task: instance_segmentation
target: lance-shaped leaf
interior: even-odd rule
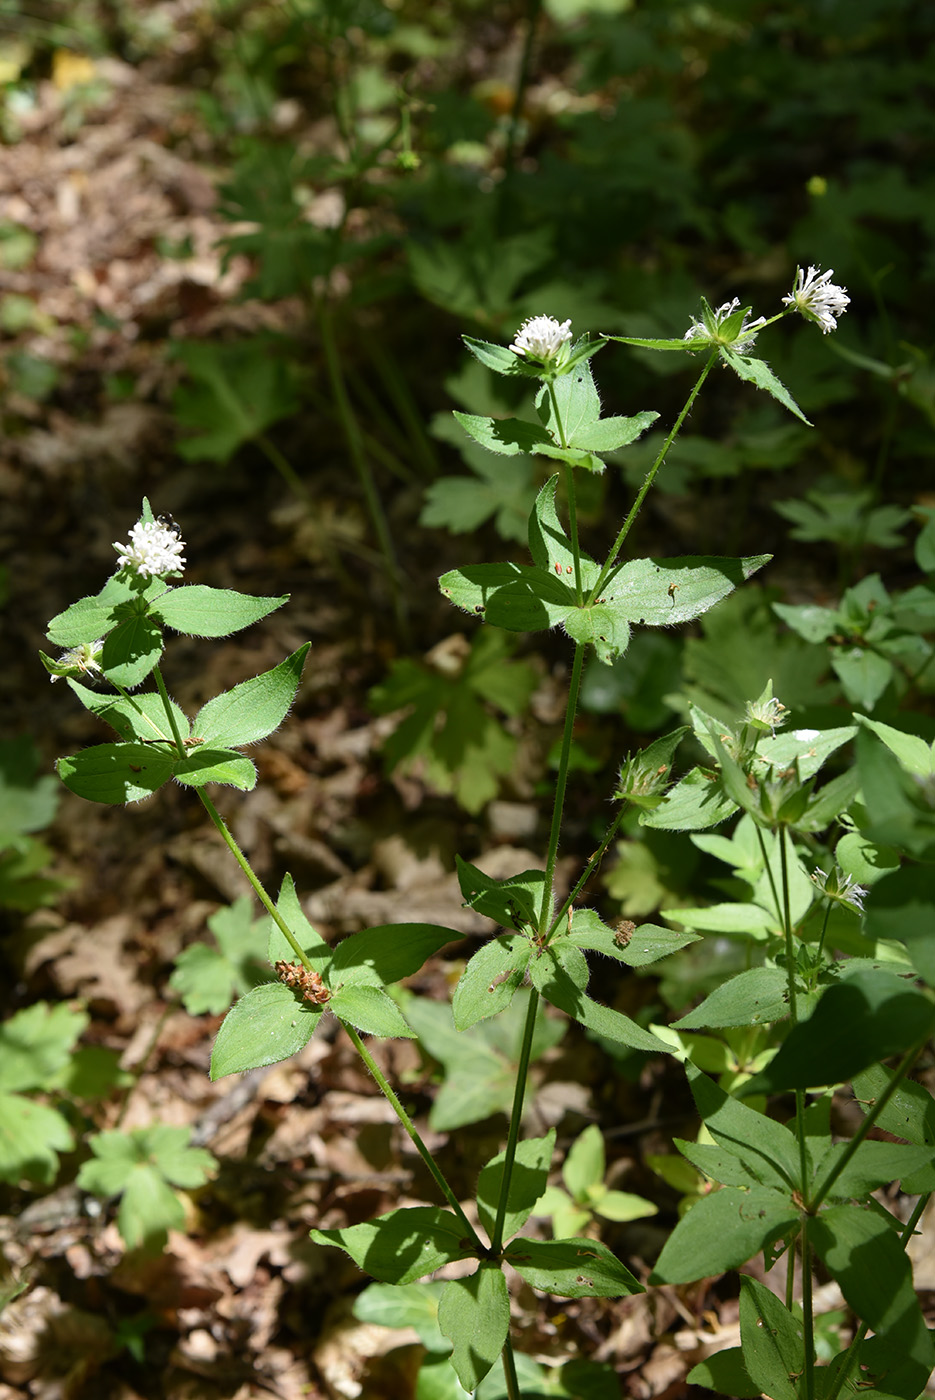
[[[549,478],[540,489],[528,521],[528,542],[533,561],[538,567],[561,578],[573,579],[574,556],[570,540],[558,515],[556,500],[559,478],[557,474]],[[593,564],[588,555],[581,554],[581,559]]]
[[[547,629],[560,623],[575,601],[574,590],[562,578],[538,568],[510,563],[475,564],[450,571],[439,578],[439,591],[456,606],[506,629],[516,631],[535,631]]]
[[[737,1101],[689,1062],[686,1071],[699,1113],[715,1142],[734,1153],[749,1171],[762,1183],[783,1190],[802,1189],[800,1161],[794,1134],[785,1126]]]
[[[462,1031],[505,1009],[524,980],[532,949],[531,941],[522,934],[517,933],[492,939],[478,950],[470,960],[456,987],[452,1000],[452,1009],[457,1030]]]
[[[74,756],[59,758],[55,769],[68,789],[85,799],[110,804],[122,804],[140,801],[154,792],[173,776],[174,756],[160,751],[155,746],[138,743],[97,745]]]
[[[214,638],[228,636],[258,621],[287,602],[289,594],[278,597],[252,597],[229,589],[218,589],[203,585],[187,585],[171,589],[154,604],[152,611],[164,624],[186,635]]]
[[[699,934],[685,933],[649,924],[635,926],[625,921],[614,930],[608,927],[592,909],[578,909],[573,911],[570,929],[561,932],[552,940],[553,944],[565,939],[581,949],[591,949],[616,959],[632,967],[646,966],[681,949],[691,943],[699,940]]]
[[[528,870],[503,880],[499,880],[487,875],[477,867],[456,856],[456,864],[460,888],[467,906],[503,925],[520,930],[537,926],[541,906],[545,877],[542,870]]]
[[[577,445],[577,437],[598,422],[600,415],[600,399],[595,386],[590,365],[583,361],[566,374],[540,389],[536,399],[536,406],[540,419],[548,430],[552,443],[562,448]]]
[[[667,792],[659,806],[640,815],[640,825],[666,830],[691,831],[703,830],[723,822],[737,810],[737,805],[725,792],[716,772],[696,766]]]
[[[415,1032],[410,1028],[396,1004],[383,988],[367,983],[352,983],[337,990],[327,1006],[337,1017],[365,1033],[385,1038],[415,1038]]]
[[[796,1383],[805,1370],[805,1342],[802,1325],[765,1285],[748,1276],[741,1276],[740,1321],[744,1364],[751,1378],[757,1382],[763,1394],[775,1400],[799,1400],[799,1390]]]
[[[635,347],[665,351],[697,351],[699,347],[697,343],[683,338],[676,339],[631,337],[607,335],[606,339]]]
[[[333,951],[332,972],[335,988],[341,983],[364,979],[387,986],[417,972],[429,957],[447,944],[461,940],[463,935],[447,927],[422,923],[377,926],[362,930],[342,940]]]
[[[924,1146],[929,1153],[931,1163],[906,1179],[902,1188],[913,1195],[935,1190],[935,1100],[927,1088],[910,1080],[904,1079],[890,1097],[876,1118],[876,1126],[917,1146]],[[887,1091],[894,1077],[894,1073],[882,1065],[875,1064],[853,1078],[853,1089],[856,1102],[866,1114]]]
[[[277,910],[316,970],[328,984],[329,978],[328,971],[333,950],[307,919],[299,901],[292,875],[287,873],[283,880],[277,904]],[[272,965],[281,960],[291,962],[296,956],[295,950],[276,923],[271,919],[267,955],[268,962]]]
[[[588,978],[588,969],[583,954],[571,944],[545,947],[540,957],[531,960],[529,969],[534,983],[544,998],[590,1030],[627,1047],[649,1053],[670,1053],[672,1048],[624,1014],[590,999],[584,991]]]
[[[889,1221],[868,1210],[849,1205],[839,1205],[819,1213],[809,1225],[809,1239],[822,1262],[839,1285],[847,1303],[873,1331],[878,1352],[888,1367],[899,1367],[905,1387],[895,1393],[913,1398],[925,1389],[935,1363],[935,1351],[913,1286],[911,1264]]]
[[[469,352],[477,358],[481,364],[499,374],[529,377],[533,368],[506,346],[477,340],[464,335],[463,341]]]
[[[223,1076],[273,1064],[291,1057],[304,1047],[321,1021],[322,1008],[305,1002],[283,983],[278,981],[260,984],[237,1001],[228,1013],[218,1032],[211,1057],[210,1078],[215,1080]]]
[[[581,426],[575,433],[569,445],[595,453],[603,453],[616,450],[636,440],[659,417],[658,413],[645,411],[630,417],[609,417]]]
[[[188,786],[201,787],[209,783],[215,783],[233,786],[243,791],[252,791],[256,784],[258,771],[252,761],[235,751],[216,748],[198,747],[176,762],[173,769],[173,775],[178,782]]]
[[[85,708],[114,729],[122,740],[139,740],[143,742],[161,741],[174,745],[174,739],[162,696],[156,692],[142,693],[127,697],[96,692],[69,678],[67,684]],[[184,739],[190,736],[190,721],[177,704],[169,702],[180,736]]]
[[[680,1220],[666,1242],[650,1279],[650,1283],[686,1283],[717,1275],[741,1265],[779,1238],[798,1228],[800,1211],[789,1194],[764,1186],[745,1188],[726,1186],[696,1202]]]
[[[545,1191],[557,1133],[553,1127],[544,1137],[527,1139],[518,1143],[510,1183],[502,1234],[502,1239],[508,1239],[522,1227]],[[492,1239],[502,1187],[505,1161],[505,1150],[491,1160],[480,1172],[477,1189],[478,1215],[487,1233]]]
[[[722,360],[736,372],[740,378],[769,393],[792,413],[808,426],[813,426],[792,398],[789,392],[766,363],[758,358],[739,354],[722,345],[720,352]]]
[[[772,1062],[739,1090],[743,1095],[827,1086],[843,1082],[870,1065],[904,1051],[927,1038],[935,1028],[935,1007],[926,996],[891,973],[875,970],[855,974],[825,991],[810,1019],[794,1026]]]
[[[623,565],[603,588],[600,601],[605,601],[632,622],[647,626],[665,626],[692,620],[707,611],[768,562],[773,556],[764,554],[741,558],[695,557],[633,560]]]
[[[571,1239],[546,1242],[519,1237],[510,1243],[504,1252],[504,1258],[533,1287],[560,1297],[617,1297],[645,1292],[643,1286],[609,1249],[598,1241],[587,1239]]]
[[[159,661],[164,648],[162,633],[156,621],[150,615],[134,614],[121,621],[106,636],[100,662],[102,670],[113,683],[129,689],[141,684]]]
[[[864,1200],[874,1191],[894,1181],[904,1181],[926,1169],[926,1177],[931,1180],[933,1175],[932,1149],[925,1145],[912,1145],[871,1140],[861,1143],[845,1166],[835,1178],[828,1194],[829,1198],[841,1200]],[[850,1149],[850,1143],[843,1142],[830,1145],[815,1169],[814,1180],[816,1190],[821,1190],[822,1183]]]
[[[193,733],[208,744],[226,748],[234,748],[260,741],[276,730],[282,722],[294,700],[310,644],[306,643],[276,667],[242,683],[210,700],[199,712],[193,725]]]
[[[761,967],[746,970],[729,979],[717,988],[696,1008],[673,1024],[676,1029],[683,1030],[752,1026],[771,1023],[782,1020],[789,1014],[788,997],[788,978],[784,969]]]
[[[499,1358],[509,1332],[510,1310],[506,1281],[499,1265],[483,1262],[474,1274],[466,1278],[447,1281],[441,1297],[438,1310],[438,1324],[441,1331],[452,1342],[451,1364],[461,1384],[468,1393],[473,1393]]]
[[[455,411],[453,416],[473,439],[489,450],[502,455],[515,455],[535,453],[541,444],[551,445],[551,439],[545,428],[516,418],[499,419]]]
[[[136,603],[145,611],[145,604],[164,594],[167,590],[164,580],[155,578],[145,581],[138,576],[129,577],[122,573],[112,576],[97,595],[80,599],[50,621],[46,630],[49,640],[59,646],[74,647],[85,643],[89,644],[105,636],[117,623],[125,611],[121,606]]]
[[[344,1250],[360,1268],[382,1283],[408,1284],[451,1262],[477,1256],[471,1240],[465,1238],[462,1225],[449,1210],[425,1206],[399,1209],[381,1217],[342,1229],[310,1230],[310,1237],[315,1243],[336,1246]]]

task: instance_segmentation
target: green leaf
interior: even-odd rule
[[[601,601],[590,606],[573,606],[564,618],[564,628],[572,640],[593,645],[598,659],[602,664],[610,665],[626,651],[630,638],[630,625],[621,608]]]
[[[498,419],[454,411],[453,416],[469,435],[487,449],[501,455],[514,455],[535,453],[540,443],[552,443],[549,434],[541,427],[516,418]]]
[[[381,986],[388,986],[420,970],[427,959],[448,944],[460,941],[463,935],[452,929],[432,924],[418,923],[403,923],[378,926],[362,930],[342,940],[333,951],[332,974],[335,989],[343,982],[362,973],[368,980],[376,980]]]
[[[902,1363],[908,1374],[904,1377],[917,1395],[925,1388],[935,1364],[935,1351],[913,1287],[911,1264],[890,1223],[873,1212],[856,1206],[840,1205],[819,1213],[809,1225],[809,1237],[817,1254],[838,1284],[849,1306],[877,1334],[876,1341],[881,1354],[893,1364]]]
[[[276,1063],[292,1056],[305,1046],[320,1022],[321,1007],[302,1002],[285,983],[277,981],[259,985],[238,1000],[228,1013],[218,1032],[211,1057],[210,1078],[215,1080],[226,1075]]]
[[[720,352],[721,359],[734,370],[740,378],[769,393],[792,413],[808,426],[813,426],[792,398],[788,391],[764,361],[754,357],[741,355],[722,345]]]
[[[221,908],[208,918],[207,923],[217,942],[216,948],[204,943],[194,943],[179,953],[169,984],[181,997],[186,1010],[191,1015],[209,1014],[218,1015],[227,1010],[233,995],[241,995],[268,976],[268,969],[256,954],[257,947],[262,948],[267,919],[253,921],[250,897],[241,896],[232,905]]]
[[[504,1258],[533,1288],[562,1297],[617,1297],[644,1292],[643,1286],[606,1246],[597,1241],[586,1239],[572,1239],[547,1242],[520,1238],[511,1242],[504,1251]]]
[[[528,377],[528,367],[515,353],[505,346],[477,340],[467,336],[462,336],[463,342],[472,355],[486,367],[497,373],[505,375],[520,375]]]
[[[69,678],[67,684],[85,708],[114,729],[122,740],[147,742],[158,741],[174,745],[174,739],[162,697],[157,691],[126,696],[110,695],[94,691]],[[181,738],[188,738],[190,734],[190,721],[177,704],[169,701]]]
[[[799,1400],[798,1381],[805,1369],[805,1343],[802,1326],[771,1291],[758,1281],[748,1276],[741,1276],[740,1317],[742,1349],[745,1368],[764,1394],[775,1400]]]
[[[737,810],[737,804],[726,795],[716,773],[697,766],[670,789],[659,806],[640,815],[640,823],[650,828],[679,831],[692,831],[703,830],[723,822]]]
[[[465,1239],[462,1225],[451,1212],[439,1208],[424,1206],[400,1209],[362,1223],[340,1229],[310,1230],[310,1237],[316,1244],[336,1246],[344,1250],[360,1268],[382,1283],[407,1284],[433,1272],[447,1263],[476,1256],[471,1242]]]
[[[802,1189],[798,1148],[794,1135],[788,1128],[739,1102],[692,1065],[688,1063],[686,1071],[699,1113],[712,1137],[721,1146],[734,1153],[747,1169],[763,1184],[788,1192]]]
[[[897,672],[890,660],[874,651],[858,646],[834,647],[831,654],[832,668],[840,680],[846,697],[851,704],[872,710]]]
[[[175,758],[148,745],[136,743],[98,745],[73,756],[59,759],[55,769],[67,788],[85,799],[110,804],[137,802],[152,794],[173,776]]]
[[[10,1016],[0,1027],[0,1092],[45,1088],[67,1064],[78,1039],[89,1023],[89,1016],[83,1011],[74,1011],[65,1002],[51,1006],[45,1002],[37,1002]]]
[[[616,450],[634,441],[659,418],[658,413],[645,411],[631,417],[608,417],[581,427],[570,441],[570,446],[600,454]]]
[[[740,558],[692,556],[663,559],[639,559],[629,561],[611,575],[603,590],[601,601],[615,606],[615,612],[642,626],[668,626],[691,620],[703,614],[770,561],[772,555],[763,554]]]
[[[914,967],[926,984],[935,988],[935,939],[933,935],[933,912],[935,908],[935,882],[931,866],[914,866],[906,865],[881,879],[871,889],[865,904],[865,929],[868,937],[878,940],[897,940],[904,943]]]
[[[164,648],[162,633],[155,618],[142,614],[135,614],[118,623],[106,636],[100,662],[102,671],[113,684],[131,689],[141,684],[151,672],[160,659]]]
[[[861,1143],[833,1183],[830,1194],[831,1199],[864,1200],[874,1191],[894,1181],[898,1181],[932,1165],[932,1148],[927,1145],[914,1146],[872,1140]],[[839,1160],[849,1149],[849,1144],[845,1142],[830,1145],[815,1169],[814,1177],[816,1189],[820,1191],[821,1185]]]
[[[904,1078],[875,1119],[876,1126],[915,1145],[925,1146],[931,1150],[935,1145],[935,1100],[929,1090],[920,1084]],[[882,1065],[875,1064],[853,1077],[853,1089],[855,1100],[866,1115],[888,1089],[894,1077],[894,1073]],[[919,1189],[932,1190],[934,1186],[927,1186]]]
[[[395,1002],[382,988],[366,983],[354,982],[337,990],[328,1005],[330,1010],[343,1021],[366,1033],[387,1038],[415,1038],[416,1033],[410,1028]]]
[[[630,1048],[648,1053],[670,1053],[670,1047],[622,1013],[591,1000],[572,979],[567,970],[558,960],[559,947],[548,946],[539,959],[532,960],[530,968],[534,981],[544,998],[594,1033]]]
[[[366,1288],[354,1299],[353,1313],[357,1320],[395,1329],[414,1328],[427,1351],[447,1354],[450,1349],[449,1342],[442,1335],[438,1325],[438,1305],[445,1285],[440,1282],[422,1282],[403,1285],[373,1283]]]
[[[224,637],[241,630],[265,617],[288,601],[289,594],[276,597],[254,597],[231,590],[214,588],[203,585],[188,585],[171,589],[153,605],[153,614],[173,629],[187,635],[209,638]]]
[[[306,918],[297,894],[292,874],[285,874],[276,906],[277,910],[318,973],[324,977],[328,974],[333,950]],[[276,923],[270,921],[267,960],[273,966],[279,961],[293,961],[296,953]]]
[[[666,1242],[649,1283],[688,1283],[738,1267],[781,1237],[791,1233],[799,1224],[799,1211],[790,1195],[760,1185],[748,1189],[726,1186],[696,1202],[679,1221]]]
[[[44,1104],[34,1102],[19,1095],[0,1092],[0,1179],[17,1185],[23,1179],[47,1186],[53,1185],[59,1170],[59,1153],[74,1150],[74,1140],[68,1123],[58,1111]]]
[[[504,473],[501,464],[475,449],[481,462],[467,452],[462,453],[473,476],[443,476],[426,487],[419,524],[428,528],[443,527],[456,534],[473,532],[492,516],[498,534],[504,540],[525,540],[527,519],[535,492],[535,472],[530,459],[515,460],[508,473]]]
[[[555,1131],[553,1127],[545,1137],[526,1139],[518,1143],[509,1188],[502,1238],[506,1241],[519,1230],[530,1216],[545,1191],[555,1143]],[[477,1190],[478,1216],[488,1234],[492,1239],[503,1182],[505,1155],[504,1150],[484,1166],[479,1174]]]
[[[117,1225],[128,1248],[162,1248],[168,1229],[182,1227],[185,1217],[184,1207],[172,1188],[193,1189],[203,1184],[216,1166],[214,1157],[204,1149],[190,1147],[190,1129],[164,1124],[156,1124],[124,1132],[115,1130],[94,1135],[88,1142],[94,1156],[79,1170],[78,1183],[83,1189],[105,1197],[122,1195]]]
[[[200,710],[194,723],[193,733],[207,744],[225,748],[235,748],[262,740],[277,729],[285,717],[295,698],[310,643],[306,643],[278,666],[215,697]]]
[[[240,446],[258,436],[275,422],[293,413],[299,405],[292,383],[291,361],[270,337],[259,337],[229,344],[178,342],[173,349],[189,371],[190,382],[179,385],[172,400],[175,420],[189,435],[178,444],[179,455],[189,460],[227,462]]]
[[[761,967],[747,970],[721,984],[694,1010],[673,1023],[675,1029],[688,1030],[762,1025],[780,1021],[788,1015],[788,978],[784,969]]]
[[[550,386],[543,386],[537,394],[536,405],[540,418],[548,430],[554,444],[574,444],[577,435],[596,425],[600,417],[600,400],[594,383],[590,363],[582,361],[568,372],[555,380]]]
[[[926,1038],[935,1028],[935,1006],[922,994],[896,976],[879,970],[859,973],[825,990],[809,1020],[793,1027],[773,1061],[738,1091],[745,1095],[777,1092],[795,1088],[813,1088],[841,1083],[876,1062],[902,1052]]]
[[[454,1023],[458,1031],[464,1031],[478,1022],[502,1011],[509,1005],[518,989],[523,983],[532,949],[529,938],[517,933],[494,938],[480,948],[469,961],[456,986],[452,1000]]]
[[[541,569],[510,563],[472,565],[447,572],[439,578],[439,590],[456,606],[477,616],[485,615],[488,622],[511,631],[538,631],[557,625],[575,603],[574,593],[567,583]]]
[[[174,764],[173,776],[181,784],[199,788],[209,783],[216,783],[233,786],[243,791],[252,791],[256,784],[258,771],[252,761],[235,751],[203,747],[198,747]]]
[[[686,1378],[688,1384],[703,1387],[738,1400],[758,1400],[763,1393],[759,1385],[752,1381],[745,1367],[742,1347],[724,1349],[712,1355],[692,1368]]]
[[[598,1124],[591,1124],[582,1132],[571,1146],[562,1168],[562,1178],[571,1196],[580,1203],[586,1203],[590,1187],[603,1182],[606,1164],[603,1136]]]
[[[514,927],[519,930],[537,927],[545,876],[542,870],[528,870],[503,880],[493,878],[456,855],[456,865],[460,888],[467,906],[501,924]]]
[[[24,834],[38,831],[50,824],[55,814],[58,803],[57,785],[51,775],[37,777],[38,754],[31,740],[24,738],[0,739],[0,851],[11,845]]]
[[[714,1143],[688,1142],[680,1138],[673,1138],[674,1145],[690,1164],[710,1179],[723,1185],[744,1187],[748,1188],[757,1184],[757,1179],[730,1149],[725,1149]]]
[[[608,335],[604,336],[608,340],[636,347],[664,351],[689,351],[697,349],[697,345],[693,346],[692,342],[684,338],[676,339],[654,339]]]
[[[467,1391],[473,1391],[499,1358],[508,1334],[510,1317],[509,1299],[504,1275],[498,1265],[482,1263],[473,1276],[447,1281],[439,1304],[438,1317],[439,1327],[453,1344],[451,1363],[461,1383]]]

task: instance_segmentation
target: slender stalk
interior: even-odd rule
[[[573,468],[566,464],[565,469],[569,516],[569,534],[572,547],[575,578],[576,601],[579,607],[583,601],[583,596],[581,580],[580,551],[578,535],[576,500],[574,485]]]
[[[586,602],[589,607],[605,587],[620,566],[614,563],[661,465],[691,408],[704,382],[718,357],[718,351],[714,350],[707,361],[687,400],[641,486],[639,492],[608,556],[605,564]]]
[[[485,1251],[485,1247],[464,1213],[453,1191],[422,1139],[405,1109],[354,1027],[342,1019],[341,1023],[374,1080],[390,1104],[444,1197],[452,1208],[466,1234],[478,1251]]]
[[[553,919],[543,943],[547,944],[554,935],[598,865],[617,831],[626,809],[622,806],[609,826],[598,848],[590,857],[583,873]]]
[[[505,1379],[508,1400],[522,1400],[511,1341],[508,1336],[503,1348],[502,1357]]]
[[[815,1400],[815,1384],[814,1363],[815,1355],[814,1340],[813,1285],[811,1259],[811,1246],[808,1233],[809,1221],[808,1215],[803,1215],[802,1220],[801,1251],[803,1326],[803,1332],[805,1347],[805,1400]]]
[[[534,987],[530,994],[517,1072],[513,1103],[504,1160],[504,1168],[494,1229],[491,1241],[491,1253],[496,1257],[502,1252],[504,1225],[512,1174],[523,1113],[527,1080],[539,1001],[539,993]]]
[[[183,740],[180,734],[175,716],[160,668],[157,663],[153,670],[154,678],[165,708],[166,713],[179,757],[185,756],[185,749]]]
[[[538,931],[543,943],[548,936],[552,921],[553,885],[566,788],[571,747],[585,652],[585,643],[577,642],[575,649],[556,784],[553,810]]]
[[[787,973],[787,981],[790,1016],[793,1025],[797,1024],[797,991],[795,981],[795,967],[791,913],[787,842],[788,838],[785,826],[780,825],[777,832],[780,848],[780,859],[782,894],[782,913]],[[804,1119],[805,1105],[804,1089],[795,1089],[796,1119],[796,1137],[798,1142],[801,1191],[806,1210],[808,1209],[809,1184],[808,1161]],[[803,1242],[802,1268],[803,1290],[811,1287],[810,1275],[807,1276],[808,1261],[806,1247]],[[811,1346],[811,1332],[806,1328],[806,1347]]]
[[[259,433],[254,440],[257,445],[292,492],[302,500],[307,507],[312,508],[313,501],[311,493],[288,460],[272,440],[264,433]]]
[[[919,1055],[924,1045],[924,1040],[905,1053],[886,1088],[873,1103],[854,1136],[848,1141],[845,1149],[825,1179],[816,1190],[809,1207],[814,1214],[826,1198],[838,1177],[849,1163]]]

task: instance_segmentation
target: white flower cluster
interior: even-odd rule
[[[182,552],[184,545],[177,528],[158,520],[152,521],[140,521],[130,529],[130,542],[126,545],[115,542],[114,547],[118,552],[118,563],[121,568],[127,565],[143,576],[154,576],[180,571],[185,562]]]
[[[713,325],[709,326],[693,317],[691,326],[684,336],[685,341],[697,339],[710,343],[717,341],[722,325],[741,305],[737,297],[711,312]],[[756,337],[756,333],[765,323],[765,318],[748,319],[748,312],[730,344],[730,349],[739,354],[744,354],[753,347]]]
[[[811,875],[811,879],[828,898],[847,904],[862,914],[864,910],[863,901],[869,889],[854,882],[852,877],[835,868],[828,876],[819,867]]]
[[[570,319],[561,323],[549,316],[541,315],[527,319],[521,326],[510,348],[515,354],[525,356],[546,363],[555,356],[563,344],[571,339]]]
[[[816,322],[824,334],[834,331],[837,326],[837,320],[845,311],[850,301],[845,288],[834,285],[831,281],[833,269],[820,274],[817,268],[810,266],[806,275],[801,267],[797,268],[794,285],[791,293],[782,298],[783,304],[799,312],[808,319]]]

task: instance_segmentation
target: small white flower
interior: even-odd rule
[[[177,528],[159,519],[153,521],[140,521],[130,529],[130,539],[127,545],[115,542],[113,547],[118,551],[118,563],[121,568],[129,566],[142,576],[155,576],[180,571],[185,562],[182,552],[184,545]]]
[[[755,702],[746,702],[745,708],[747,721],[759,729],[764,730],[768,728],[774,736],[776,727],[781,727],[786,721],[788,710],[777,698],[773,697]]]
[[[528,319],[521,325],[510,348],[515,354],[526,356],[546,363],[555,356],[563,344],[571,339],[570,319],[560,323],[552,317],[540,315]]]
[[[81,644],[60,654],[58,658],[58,665],[68,668],[72,671],[85,677],[94,683],[94,677],[91,673],[98,673],[102,670],[99,661],[100,654],[104,644],[104,639],[98,639],[91,643]],[[62,677],[52,673],[49,679],[53,683]]]
[[[812,872],[810,877],[826,897],[848,905],[860,913],[864,912],[863,901],[869,889],[856,883],[852,878],[835,867],[829,876],[819,868]]]
[[[686,340],[698,339],[708,344],[717,343],[728,345],[730,349],[739,354],[745,354],[753,347],[756,337],[756,333],[765,323],[765,318],[761,317],[750,320],[748,312],[733,339],[729,342],[720,338],[721,325],[741,306],[738,297],[710,312],[712,325],[706,325],[704,321],[699,321],[692,317],[692,324],[683,337]]]
[[[844,313],[850,301],[845,288],[834,285],[830,280],[833,275],[833,269],[820,274],[816,267],[810,266],[805,275],[801,267],[797,268],[794,286],[790,294],[782,298],[783,304],[796,310],[808,319],[816,322],[824,334],[835,330],[838,318]]]

